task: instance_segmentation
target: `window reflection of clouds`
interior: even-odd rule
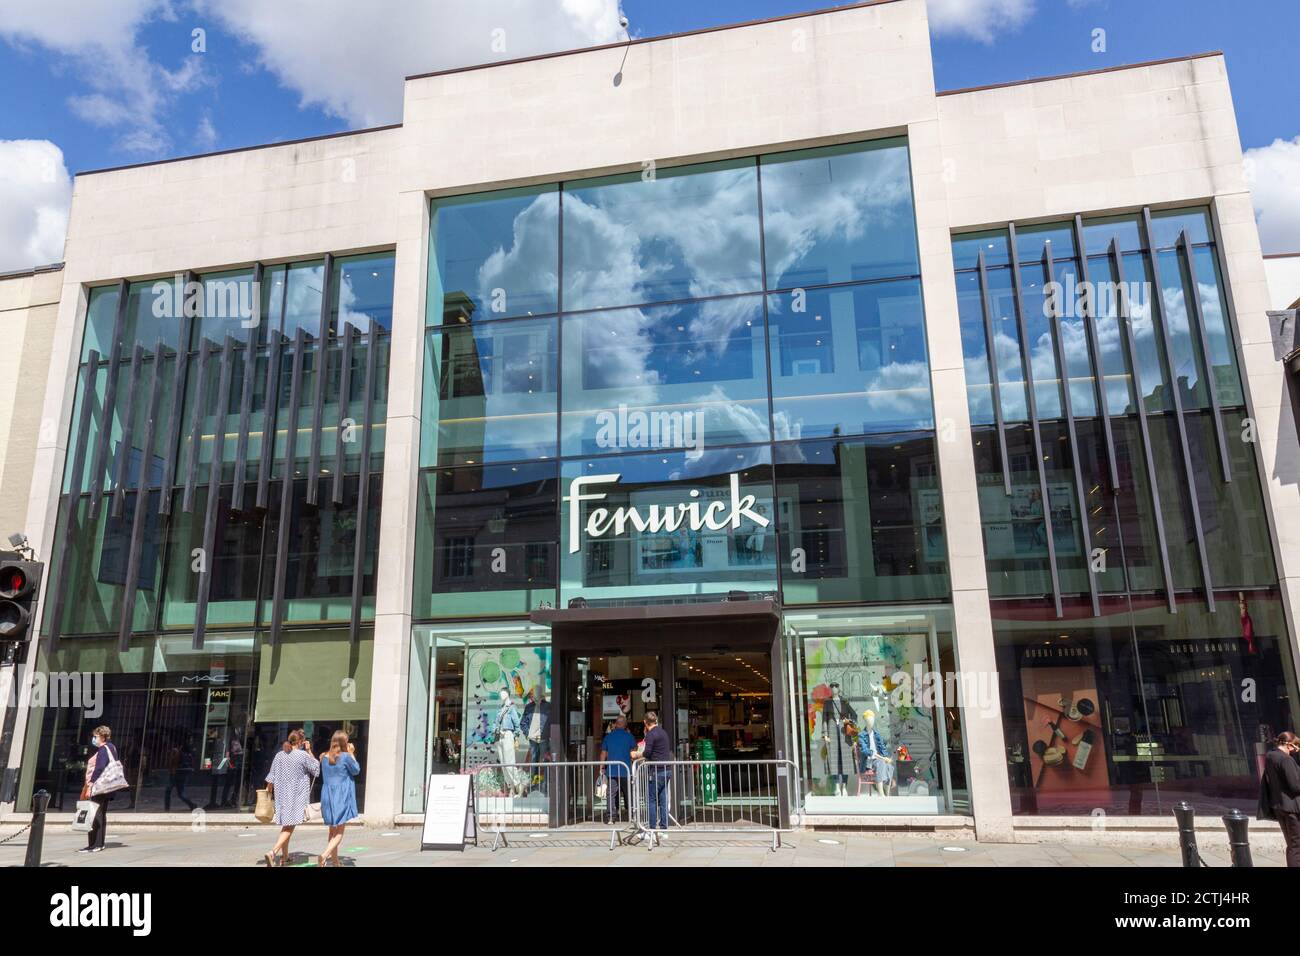
[[[889,276],[913,275],[919,272],[917,256],[907,147],[902,141],[893,140],[880,144],[868,144],[763,157],[762,170],[765,237],[769,288],[787,288],[802,285],[796,271],[825,270],[825,283]]]
[[[758,291],[760,284],[756,171],[752,161],[658,170],[652,180],[635,175],[566,184],[564,202],[564,307],[568,311]]]

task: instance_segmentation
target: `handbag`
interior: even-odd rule
[[[75,832],[89,832],[92,828],[100,806],[91,800],[78,800],[71,828]]]
[[[595,794],[596,798],[602,800],[606,799],[608,792],[608,781],[603,771],[596,781]]]
[[[90,791],[92,796],[100,796],[129,788],[130,784],[126,779],[123,763],[110,752],[109,761],[102,774],[92,782]]]
[[[268,789],[260,789],[256,791],[256,802],[254,814],[255,818],[262,823],[271,823],[274,819],[274,804],[273,799]]]

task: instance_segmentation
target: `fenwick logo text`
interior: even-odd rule
[[[51,898],[50,924],[54,927],[66,928],[101,927],[130,927],[136,937],[147,936],[151,933],[151,893],[81,893],[78,886],[73,885],[69,893],[56,893]]]
[[[580,549],[580,530],[585,530],[588,537],[599,538],[612,530],[615,535],[625,534],[629,525],[641,532],[672,532],[684,527],[691,531],[739,529],[744,517],[765,528],[770,523],[768,518],[753,510],[757,502],[753,494],[740,495],[739,474],[730,474],[730,501],[718,500],[710,502],[701,512],[700,489],[692,489],[688,494],[692,501],[673,505],[650,505],[646,516],[637,508],[624,506],[612,510],[602,507],[591,508],[584,525],[581,519],[581,503],[585,501],[602,501],[608,496],[605,492],[583,492],[585,486],[614,483],[620,479],[620,473],[577,477],[570,482],[568,495],[565,500],[569,503],[568,553],[577,553]]]

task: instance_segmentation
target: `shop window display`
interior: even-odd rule
[[[798,704],[794,717],[796,738],[800,740],[809,814],[860,813],[942,813],[951,804],[952,764],[961,764],[961,745],[956,720],[948,720],[948,704],[941,672],[953,670],[941,651],[938,629],[922,623],[944,615],[917,608],[918,614],[859,615],[839,620],[830,613],[796,618],[794,632],[801,635],[790,651],[799,662]]]

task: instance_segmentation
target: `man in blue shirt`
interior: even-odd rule
[[[599,759],[603,762],[608,761],[612,764],[607,768],[609,776],[606,819],[607,823],[630,821],[630,799],[629,781],[632,751],[635,746],[635,738],[626,728],[626,717],[618,716],[613,729],[604,738]],[[624,816],[619,813],[619,801],[621,797]]]

